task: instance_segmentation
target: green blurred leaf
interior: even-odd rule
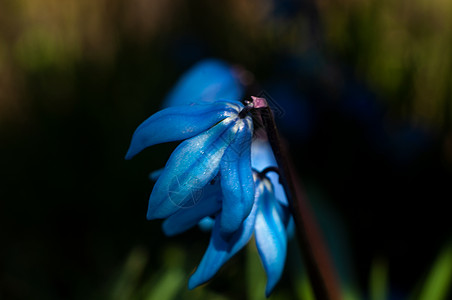
[[[64,68],[70,65],[74,62],[77,55],[77,47],[68,47],[64,38],[56,33],[44,28],[36,27],[32,27],[23,32],[15,44],[14,52],[17,60],[24,69],[28,71],[41,71],[48,68]]]
[[[372,264],[370,275],[370,284],[369,282],[370,290],[370,300],[384,300],[388,298],[388,268],[386,260],[382,258],[375,258]]]
[[[307,274],[302,274],[297,281],[297,294],[300,299],[307,300],[314,300],[317,298],[315,298],[311,284]]]
[[[131,251],[117,280],[112,286],[110,298],[114,300],[131,299],[134,292],[138,285],[139,280],[148,261],[148,257],[147,253],[144,249],[140,247],[136,247]]]
[[[362,299],[362,298],[359,293],[357,288],[351,287],[345,287],[344,289],[343,287],[342,294],[343,300],[358,300]]]
[[[422,300],[426,299],[431,300],[443,300],[447,298],[447,296],[451,289],[452,283],[452,243],[445,246],[442,250],[431,269],[421,289],[418,299]]]
[[[151,286],[148,295],[143,299],[150,300],[170,300],[175,298],[183,286],[185,282],[185,275],[182,268],[172,268],[167,270],[167,271],[156,283]]]

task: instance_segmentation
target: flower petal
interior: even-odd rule
[[[161,218],[165,218],[173,214],[181,208],[190,206],[199,201],[199,197],[203,187],[211,181],[217,174],[219,169],[220,161],[226,149],[233,139],[238,129],[237,116],[227,118],[207,131],[197,136],[183,142],[174,150],[167,163],[163,172],[158,179],[150,196],[147,217],[148,219]]]
[[[237,115],[237,112],[244,106],[237,105],[238,102],[231,103],[227,102],[216,102],[209,104],[197,104],[167,108],[156,113],[143,122],[135,131],[132,138],[131,144],[125,158],[130,159],[145,148],[156,144],[173,141],[181,140],[193,137],[206,130],[222,120],[230,116]]]
[[[199,221],[198,226],[201,230],[205,232],[212,231],[213,227],[215,223],[215,220],[211,217],[205,217]]]
[[[256,195],[253,208],[248,216],[241,225],[239,229],[232,235],[230,239],[224,239],[221,233],[221,216],[220,214],[216,217],[215,224],[213,228],[209,245],[199,265],[193,275],[190,277],[188,287],[192,289],[210,280],[223,265],[226,262],[246,245],[252,236],[254,228],[257,209],[257,200],[260,196],[262,189],[255,191]]]
[[[275,158],[271,147],[268,141],[260,139],[257,139],[253,141],[251,148],[251,161],[252,167],[258,171],[262,171],[268,167],[278,167],[277,163]],[[265,176],[269,178],[273,185],[276,197],[282,204],[288,207],[288,203],[286,195],[283,187],[279,182],[279,175],[274,172],[270,172]]]
[[[222,217],[221,222],[221,232],[226,237],[236,231],[240,225],[250,212],[252,208],[254,196],[254,184],[250,158],[252,131],[253,124],[251,118],[248,117],[243,120],[243,125],[239,130],[237,137],[227,149],[221,162],[220,167],[221,183],[223,195],[223,204],[221,213]]]
[[[168,236],[172,236],[183,232],[198,224],[203,218],[213,215],[221,209],[221,190],[219,184],[207,184],[205,188],[202,189],[202,194],[198,202],[196,202],[192,207],[182,208],[174,214],[170,216],[163,222],[162,226],[164,233]]]
[[[281,277],[284,268],[287,246],[287,239],[284,222],[278,212],[278,208],[279,204],[276,199],[270,183],[268,180],[266,180],[265,187],[259,207],[259,210],[256,217],[255,234],[256,245],[266,272],[267,276],[266,296],[268,297]]]
[[[227,64],[220,60],[214,59],[205,59],[192,67],[182,76],[163,102],[165,107],[203,102],[212,102],[226,100],[239,100],[243,93],[243,88],[236,77],[231,67]]]

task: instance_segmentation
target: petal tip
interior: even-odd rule
[[[192,290],[201,285],[204,282],[200,282],[198,276],[195,275],[197,274],[196,272],[189,278],[188,285],[188,289],[191,290]]]
[[[177,230],[176,230],[171,226],[169,224],[166,219],[162,224],[162,230],[166,236],[170,237],[174,236],[178,234]]]
[[[151,220],[156,219],[155,214],[153,213],[151,209],[148,209],[146,216],[147,221],[148,220]]]
[[[265,291],[265,294],[266,298],[269,298],[272,292],[274,287],[270,287],[268,284]]]
[[[268,277],[265,292],[265,294],[267,298],[270,297],[270,296],[274,290],[279,280],[280,279],[272,278],[270,277],[272,276]]]
[[[125,160],[129,160],[133,158],[136,154],[136,152],[132,150],[132,147],[130,147],[127,152],[125,156]]]

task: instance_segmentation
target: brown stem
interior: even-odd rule
[[[297,230],[298,239],[313,289],[315,295],[317,300],[340,300],[341,296],[336,274],[328,252],[317,224],[306,197],[300,186],[300,181],[293,167],[288,154],[281,141],[272,112],[265,99],[257,97],[252,97],[255,110],[259,113],[263,123],[264,128],[278,164],[280,171],[280,180],[283,186],[287,196]]]

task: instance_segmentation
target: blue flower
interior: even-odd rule
[[[287,242],[287,229],[289,225],[290,215],[288,208],[276,199],[273,186],[268,178],[259,173],[254,173],[255,187],[255,192],[253,206],[251,212],[241,224],[238,230],[227,239],[222,235],[223,217],[221,210],[221,198],[217,198],[213,201],[209,201],[208,196],[194,206],[180,211],[166,219],[163,225],[164,232],[169,235],[180,233],[194,226],[206,215],[201,212],[208,212],[214,216],[214,224],[209,245],[201,262],[189,281],[189,288],[192,289],[210,280],[223,265],[227,261],[247,244],[254,233],[256,245],[267,276],[266,296],[269,295],[282,275],[286,256]],[[215,184],[210,189],[215,190]]]
[[[171,236],[181,233],[197,225],[212,230],[210,242],[205,254],[197,269],[189,281],[189,288],[193,289],[211,279],[222,266],[227,261],[247,244],[254,233],[256,245],[268,279],[266,290],[267,297],[271,292],[282,275],[286,256],[287,240],[293,230],[293,221],[289,211],[287,199],[283,189],[278,181],[279,175],[267,168],[277,166],[272,150],[268,142],[259,139],[251,141],[253,133],[253,122],[247,112],[253,107],[250,103],[245,107],[241,102],[222,99],[238,99],[243,93],[243,89],[235,73],[229,65],[217,60],[205,60],[195,66],[185,74],[165,100],[165,106],[171,106],[151,116],[138,127],[133,135],[126,159],[130,159],[144,149],[156,144],[174,141],[182,141],[172,154],[163,169],[154,172],[149,176],[156,181],[150,197],[147,215],[148,219],[165,219],[161,227],[166,235]]]
[[[165,107],[184,105],[193,103],[212,102],[232,100],[239,100],[243,96],[244,90],[238,78],[240,74],[234,68],[222,61],[217,59],[205,59],[191,67],[178,81],[164,100],[163,105]]]
[[[184,140],[173,152],[158,179],[150,196],[147,219],[167,218],[184,208],[190,206],[206,197],[198,197],[206,192],[207,186],[215,177],[219,176],[219,184],[215,189],[215,197],[221,197],[221,212],[222,218],[221,231],[224,236],[228,236],[234,233],[249,214],[252,208],[254,193],[254,185],[252,175],[250,153],[253,124],[250,116],[240,114],[245,107],[240,102],[234,101],[205,104],[196,104],[171,107],[158,112],[150,117],[139,126],[133,135],[130,147],[126,155],[126,159],[130,159],[145,148],[159,143]]]

